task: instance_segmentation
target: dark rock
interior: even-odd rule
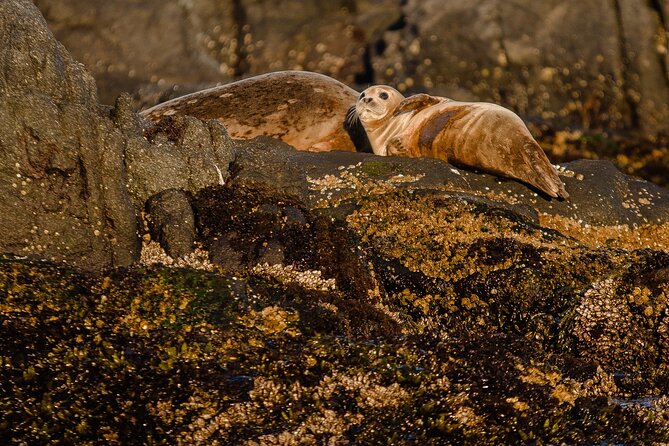
[[[257,256],[257,260],[259,264],[278,265],[285,263],[285,253],[284,255],[285,248],[281,242],[272,239],[262,243],[258,250]]]
[[[611,163],[607,161],[580,160],[564,164],[564,168],[579,175],[579,179],[566,179],[574,193],[571,199],[549,205],[541,204],[540,211],[550,214],[565,216],[586,224],[595,225],[633,225],[656,224],[665,222],[669,216],[669,197],[667,189],[655,185],[623,174]]]
[[[355,225],[375,251],[410,265],[416,259],[423,275],[440,275],[427,262],[444,258],[442,242],[481,257],[470,263],[467,256],[451,255],[452,271],[467,277],[445,282],[440,292],[400,290],[383,295],[381,306],[364,298],[312,290],[251,275],[246,279],[180,268],[122,269],[104,277],[92,277],[61,266],[21,261],[0,260],[0,281],[8,292],[0,297],[0,336],[3,340],[2,383],[0,394],[7,401],[1,408],[0,436],[28,443],[69,441],[75,443],[114,441],[130,443],[147,440],[169,443],[205,441],[237,444],[290,438],[299,428],[315,439],[336,438],[361,444],[402,443],[409,437],[420,443],[522,444],[528,440],[550,444],[600,443],[603,437],[619,443],[665,443],[669,438],[667,391],[666,297],[661,292],[628,289],[618,281],[641,270],[646,274],[669,266],[666,254],[589,251],[558,235],[542,246],[540,231],[527,225],[510,229],[519,242],[456,228],[471,211],[451,201],[446,214],[431,199],[411,200],[400,196],[393,214],[374,213],[367,228]],[[592,294],[613,272],[616,289],[607,305],[606,293]],[[364,212],[387,209],[388,197],[372,197]],[[434,226],[433,212],[411,213],[420,208],[451,217],[448,225]],[[483,222],[494,226],[510,217],[483,213]],[[416,232],[383,232],[399,225],[420,229]],[[437,243],[421,252],[415,250],[429,239]],[[67,407],[76,407],[77,417],[62,416]],[[613,331],[615,321],[632,331]],[[66,392],[52,383],[69,382]],[[280,205],[262,198],[254,204]]]
[[[286,223],[290,225],[294,225],[299,226],[305,225],[307,222],[304,214],[299,208],[288,206],[283,209],[284,214]]]
[[[4,43],[0,50],[0,193],[4,197],[0,204],[0,252],[30,255],[69,263],[88,269],[128,265],[139,257],[139,242],[135,212],[125,186],[123,135],[98,105],[93,78],[64,49],[52,36],[38,10],[30,1],[12,0],[0,3],[0,38]]]
[[[239,262],[249,269],[260,263],[279,263],[296,266],[301,269],[322,271],[324,279],[335,279],[338,289],[350,297],[367,296],[367,291],[374,288],[375,281],[365,265],[368,259],[356,248],[357,240],[344,226],[307,209],[304,204],[299,202],[299,197],[288,195],[279,189],[269,189],[267,185],[258,189],[231,181],[227,186],[203,189],[196,195],[193,204],[197,220],[198,231],[205,247],[209,250],[212,261],[221,264],[224,268],[235,271]],[[297,208],[304,219],[304,223],[291,222],[286,216],[295,213]],[[268,209],[277,209],[272,213],[267,213]]]
[[[278,4],[255,0],[241,0],[238,7],[237,26],[245,26],[243,36],[253,42],[264,42],[261,46],[256,45],[241,49],[237,69],[243,73],[259,73],[278,70],[295,69],[322,72],[351,84],[366,69],[362,49],[367,44],[380,38],[383,32],[401,18],[400,2],[385,0],[364,0],[344,1],[340,0],[324,3],[313,0],[303,1],[288,0]]]
[[[162,192],[150,198],[146,205],[147,214],[146,218],[152,238],[158,241],[167,254],[174,259],[180,258],[193,252],[195,237],[195,222],[193,212],[187,195],[184,191],[170,189]]]
[[[230,77],[222,67],[216,49],[207,47],[215,26],[223,33],[230,33],[225,43],[229,44],[232,37],[236,37],[233,20],[233,7],[231,3],[200,3],[188,5],[177,1],[152,1],[139,4],[133,1],[107,2],[102,0],[83,3],[70,0],[40,0],[35,2],[49,22],[51,27],[58,38],[87,68],[96,78],[103,103],[111,104],[121,92],[134,90],[143,83],[177,83],[185,81],[213,83]]]
[[[209,257],[210,261],[219,266],[225,271],[234,272],[240,272],[244,271],[244,256],[245,252],[240,251],[246,248],[240,243],[234,243],[238,236],[234,231],[229,233],[221,233],[220,235],[213,237],[209,240],[208,249]]]
[[[669,191],[653,184],[623,174],[607,161],[579,160],[560,167],[562,179],[571,197],[567,200],[551,200],[523,184],[516,181],[454,167],[440,160],[385,157],[359,153],[332,152],[324,154],[295,151],[289,147],[266,138],[259,138],[250,142],[240,143],[230,184],[236,187],[247,187],[264,191],[278,198],[296,199],[310,208],[319,208],[319,212],[334,216],[341,211],[337,217],[342,219],[356,207],[342,207],[348,197],[399,189],[411,190],[415,193],[459,194],[466,198],[520,214],[537,222],[537,214],[553,215],[572,220],[581,225],[603,226],[661,224],[669,220]]]
[[[223,126],[216,121],[203,122],[191,117],[168,118],[157,125],[146,124],[145,137],[134,135],[127,145],[125,152],[128,181],[128,189],[136,205],[141,208],[146,200],[165,189],[177,189],[194,193],[205,187],[224,184],[228,177],[229,164],[234,158],[233,143]]]
[[[406,26],[384,34],[383,44],[373,57],[377,83],[388,83],[421,89],[462,100],[484,100],[503,104],[522,114],[587,128],[639,128],[648,133],[666,132],[669,113],[669,82],[662,48],[657,46],[655,36],[666,33],[666,26],[651,2],[612,2],[601,0],[591,2],[525,1],[511,3],[496,0],[475,4],[433,1],[408,1],[404,7]]]
[[[369,42],[376,41],[385,29],[401,17],[401,9],[397,1],[341,0],[325,3],[314,0],[304,1],[286,0],[279,4],[253,0],[230,2],[203,1],[187,4],[176,1],[152,1],[139,6],[130,1],[111,3],[100,1],[83,3],[79,0],[38,0],[38,4],[57,36],[97,79],[103,103],[111,103],[122,91],[133,91],[145,84],[217,83],[243,75],[290,69],[318,71],[352,83],[358,74],[365,71],[365,63],[361,49]],[[84,5],[89,14],[77,14]]]

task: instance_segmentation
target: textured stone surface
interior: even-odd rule
[[[64,267],[35,262],[0,259],[0,337],[4,341],[0,373],[0,436],[17,442],[240,444],[308,443],[407,444],[503,444],[666,443],[669,439],[669,384],[667,350],[669,256],[666,252],[585,246],[577,240],[543,228],[513,212],[457,196],[411,194],[399,191],[364,195],[346,220],[334,221],[275,194],[238,186],[204,188],[196,199],[200,229],[205,239],[228,233],[232,248],[241,253],[238,269],[207,272],[183,268],[125,268],[100,276],[85,275]],[[257,265],[266,242],[284,245],[285,264]]]
[[[166,189],[179,189],[193,193],[204,187],[223,184],[228,176],[228,164],[233,158],[233,142],[222,125],[216,121],[203,122],[191,117],[170,119],[156,126],[147,125],[143,133],[134,134],[126,149],[126,163],[129,181],[128,190],[138,206],[143,208],[143,203],[152,196]]]
[[[110,2],[102,0],[83,2],[68,0],[39,0],[35,2],[49,22],[58,39],[81,61],[96,78],[103,103],[112,104],[119,93],[134,90],[138,84],[151,82],[165,85],[187,77],[190,82],[215,82],[222,78],[218,58],[210,54],[207,44],[210,40],[204,32],[210,30],[214,23],[227,32],[232,29],[232,2],[188,2],[154,0],[146,2],[127,0]]]
[[[36,7],[29,1],[12,0],[0,3],[0,36],[5,44],[0,49],[0,191],[0,252],[31,256],[70,263],[85,269],[97,270],[114,266],[126,266],[139,259],[140,249],[138,219],[147,199],[166,189],[179,189],[191,192],[224,182],[232,155],[232,142],[223,127],[215,122],[206,123],[190,118],[169,122],[169,134],[160,127],[148,126],[130,109],[130,98],[126,95],[119,97],[114,108],[103,107],[98,103],[94,80],[51,34]]]
[[[115,265],[128,265],[139,256],[136,217],[126,187],[121,133],[98,105],[94,81],[81,64],[73,60],[62,46],[53,37],[36,7],[29,1],[12,0],[0,3],[0,38],[4,43],[0,49],[0,196],[0,251],[24,255],[33,255],[94,269]]]
[[[182,190],[168,189],[155,195],[148,200],[146,205],[147,211],[147,220],[151,237],[159,242],[167,255],[175,259],[183,257],[193,252],[195,237],[195,221],[192,209],[187,195]]]
[[[602,226],[662,224],[669,220],[669,191],[653,184],[622,174],[610,162],[585,160],[572,162],[560,167],[561,177],[570,195],[568,200],[550,200],[520,182],[454,167],[440,160],[385,157],[359,153],[334,152],[323,154],[300,152],[269,139],[259,138],[248,143],[240,144],[235,163],[235,173],[229,184],[270,190],[279,197],[298,197],[306,205],[312,207],[329,207],[345,202],[348,197],[385,192],[392,190],[425,190],[437,193],[461,193],[495,202],[497,206],[510,208],[519,214],[536,213],[554,215],[577,221],[581,224]]]

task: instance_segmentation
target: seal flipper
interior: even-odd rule
[[[385,156],[397,156],[412,157],[411,152],[403,143],[401,136],[397,136],[390,139],[387,143],[385,148],[386,152]]]
[[[559,177],[557,171],[538,144],[526,143],[521,152],[525,162],[525,167],[527,170],[526,178],[520,179],[537,188],[553,198],[563,199],[567,199],[569,195],[565,188],[564,184]]]
[[[418,111],[428,107],[439,103],[444,102],[444,99],[431,96],[427,94],[421,93],[409,97],[403,100],[397,107],[394,112],[394,116],[407,112],[414,111]]]

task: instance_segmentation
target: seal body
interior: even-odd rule
[[[193,93],[160,104],[139,113],[155,122],[165,116],[188,115],[204,120],[217,119],[224,125],[232,138],[241,139],[251,139],[261,135],[277,138],[299,150],[314,151],[340,150],[345,151],[371,151],[364,131],[356,132],[356,128],[347,128],[345,124],[347,113],[358,97],[358,92],[332,78],[320,74],[300,71],[284,71],[264,74]]]
[[[356,104],[356,114],[366,131],[374,153],[379,155],[439,158],[455,165],[473,168],[522,181],[555,198],[567,198],[568,194],[555,169],[520,117],[511,111],[495,104],[480,102],[462,102],[421,94],[405,98],[399,91],[387,86],[373,86],[362,92]]]

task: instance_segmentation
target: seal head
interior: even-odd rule
[[[406,125],[405,119],[398,119],[394,117],[395,111],[405,98],[399,91],[389,86],[380,85],[368,88],[361,93],[358,98],[355,107],[355,116],[361,123],[367,134],[373,153],[384,156],[389,155],[386,145],[387,140],[404,129]]]
[[[404,100],[404,96],[397,90],[388,86],[374,86],[367,89],[360,94],[356,103],[356,114],[367,131],[372,131],[382,126],[392,117],[395,110],[400,103]]]

